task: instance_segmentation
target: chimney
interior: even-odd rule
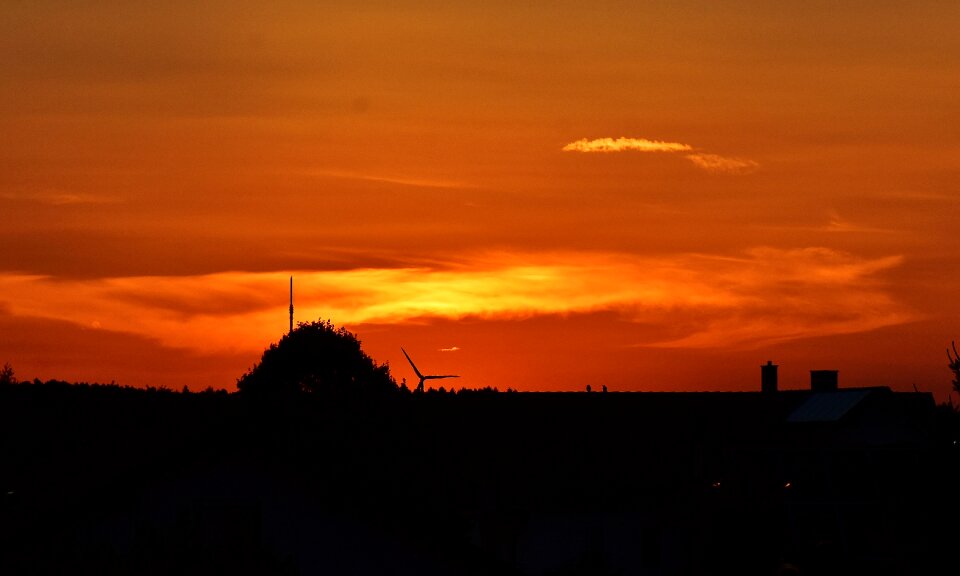
[[[777,374],[778,365],[774,365],[772,361],[768,361],[766,365],[761,365],[761,391],[765,393],[771,392],[777,392],[778,382],[778,372]]]
[[[811,390],[814,392],[829,392],[836,391],[838,387],[838,370],[811,370]]]

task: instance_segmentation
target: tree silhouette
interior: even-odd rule
[[[16,384],[17,380],[14,371],[12,367],[9,363],[5,363],[2,369],[0,369],[0,384]]]
[[[947,354],[949,362],[949,368],[954,374],[954,379],[952,383],[954,391],[960,394],[960,355],[957,351],[955,341],[950,343],[953,350],[953,354],[952,356],[949,347],[947,350]]]
[[[328,320],[300,324],[291,332],[265,350],[259,363],[238,379],[237,383],[239,391],[258,394],[284,394],[305,393],[325,395],[355,395],[388,394],[396,391],[397,387],[391,376],[387,365],[378,365],[361,349],[360,342],[355,335],[343,328],[337,328]]]

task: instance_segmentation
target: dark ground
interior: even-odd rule
[[[0,386],[1,574],[560,574],[939,574],[954,561],[958,532],[956,414],[914,395],[875,395],[877,400],[841,423],[819,426],[788,425],[785,420],[809,393],[618,394],[462,392],[458,394],[400,394],[378,398],[300,396],[271,400],[221,392],[187,394],[51,382]],[[892,406],[906,434],[874,442],[881,427],[869,416]]]

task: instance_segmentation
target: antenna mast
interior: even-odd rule
[[[289,318],[289,332],[292,333],[293,329],[294,316],[293,293],[293,275],[290,278],[290,295]]]

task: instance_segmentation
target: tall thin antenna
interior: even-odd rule
[[[292,333],[294,324],[294,316],[293,293],[293,275],[290,278],[290,295],[289,318],[289,332]]]

